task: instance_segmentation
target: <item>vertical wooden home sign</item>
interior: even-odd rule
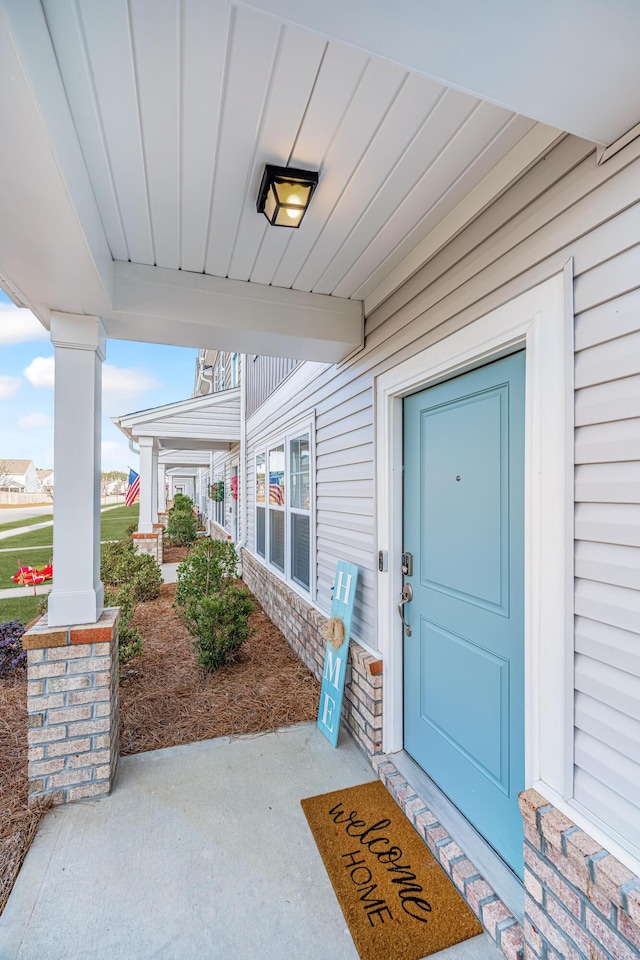
[[[344,624],[344,641],[340,647],[336,649],[327,641],[321,691],[318,721],[318,727],[333,746],[337,746],[351,627],[358,575],[358,566],[338,560],[331,612],[331,616],[340,618]]]

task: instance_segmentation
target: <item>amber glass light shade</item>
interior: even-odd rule
[[[257,203],[257,210],[265,215],[271,225],[296,228],[300,226],[318,181],[318,172],[266,165],[262,180]]]

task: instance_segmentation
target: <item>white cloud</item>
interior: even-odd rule
[[[103,369],[103,394],[107,394],[114,398],[123,399],[135,399],[150,391],[160,388],[161,384],[153,375],[141,368],[120,368],[104,362]]]
[[[124,470],[128,469],[129,465],[135,466],[136,457],[132,453],[126,443],[119,443],[115,441],[108,440],[101,443],[101,467],[102,471],[117,470]]]
[[[54,389],[54,357],[35,357],[31,363],[23,371],[26,378],[33,387],[40,389]]]
[[[20,378],[11,376],[0,376],[0,401],[9,399],[16,395],[21,385]]]
[[[0,303],[0,344],[5,345],[23,343],[39,340],[45,340],[49,338],[49,333],[30,310],[23,308],[19,308],[12,304]]]
[[[19,418],[18,426],[23,429],[38,429],[51,427],[53,422],[49,416],[41,412],[35,412]]]
[[[142,368],[121,368],[104,362],[102,374],[103,397],[111,406],[116,399],[119,404],[135,401],[148,392],[159,388],[163,385],[151,374]],[[32,386],[36,388],[53,389],[55,368],[54,358],[36,357],[24,371],[24,375]]]

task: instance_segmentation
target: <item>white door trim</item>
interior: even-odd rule
[[[389,556],[385,571],[378,573],[378,613],[380,651],[384,662],[383,751],[389,754],[403,749],[403,696],[402,635],[397,606],[401,591],[403,418],[402,397],[508,353],[521,344],[526,350],[525,465],[525,773],[527,786],[548,786],[564,797],[571,796],[573,681],[567,648],[573,637],[571,598],[573,522],[573,313],[570,295],[572,270],[570,262],[563,273],[555,276],[376,377],[376,483],[378,546]]]

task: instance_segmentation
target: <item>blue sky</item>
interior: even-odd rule
[[[32,459],[37,468],[53,468],[53,349],[47,332],[29,311],[18,309],[0,290],[0,459]],[[132,454],[123,435],[111,422],[110,417],[187,398],[193,390],[196,350],[152,344],[107,340],[107,355],[103,370],[102,470],[138,468],[138,458]]]

